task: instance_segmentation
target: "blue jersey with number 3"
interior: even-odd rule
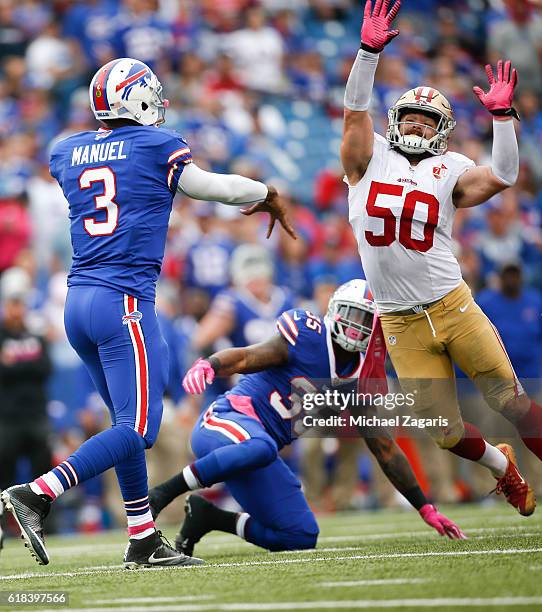
[[[160,272],[165,246],[169,217],[179,178],[185,165],[193,159],[187,143],[174,132],[152,126],[131,126],[78,133],[59,142],[53,147],[50,163],[50,172],[60,185],[69,204],[73,261],[67,285],[104,285],[144,300],[154,300],[156,282]]]
[[[300,411],[300,404],[291,401],[291,394],[301,396],[305,393],[313,393],[325,386],[329,388],[351,383],[357,381],[364,356],[352,355],[352,367],[346,372],[337,372],[330,330],[326,320],[300,308],[283,312],[277,321],[277,330],[288,343],[288,360],[285,365],[243,376],[227,395],[247,396],[251,398],[252,407],[270,435],[276,440],[279,447],[289,444],[296,437],[292,422]]]

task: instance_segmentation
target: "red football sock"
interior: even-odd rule
[[[530,408],[517,425],[517,428],[525,444],[538,458],[542,460],[542,406],[531,400]]]
[[[486,448],[486,444],[480,432],[476,427],[469,423],[465,422],[464,424],[465,430],[463,437],[456,445],[448,450],[457,455],[472,461],[478,461],[483,455]]]

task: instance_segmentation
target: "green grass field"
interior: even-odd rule
[[[124,532],[116,531],[96,536],[49,538],[48,545],[51,561],[47,567],[38,566],[19,540],[9,540],[0,557],[0,592],[60,590],[69,592],[69,606],[37,606],[41,609],[140,611],[146,610],[193,611],[323,610],[399,608],[409,610],[436,608],[444,611],[467,607],[496,610],[542,610],[542,513],[523,519],[502,502],[490,508],[471,506],[441,508],[470,535],[467,541],[451,541],[441,538],[421,521],[413,511],[341,514],[320,519],[321,533],[317,550],[286,553],[267,553],[226,534],[210,534],[196,549],[196,554],[206,559],[207,566],[176,569],[125,571],[121,565],[125,541]],[[174,539],[175,529],[166,529],[166,535]],[[14,611],[26,608],[10,606]]]

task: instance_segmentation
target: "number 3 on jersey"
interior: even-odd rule
[[[93,217],[84,218],[84,230],[91,236],[105,236],[113,234],[118,224],[118,205],[114,200],[116,193],[116,177],[111,168],[105,166],[96,168],[88,168],[79,176],[79,185],[82,190],[88,189],[92,187],[94,183],[102,182],[103,186],[103,193],[94,196],[94,200],[96,209],[106,209],[106,221],[96,221]]]
[[[417,190],[413,190],[407,193],[404,199],[403,207],[399,222],[399,241],[405,248],[421,252],[427,252],[433,245],[435,229],[438,223],[439,203],[434,195]],[[405,188],[401,185],[390,184],[373,181],[370,187],[366,208],[368,216],[383,219],[384,230],[382,234],[376,234],[371,231],[365,231],[365,238],[370,245],[375,247],[391,245],[396,239],[396,233],[397,219],[391,209],[377,204],[378,195],[401,197]],[[423,239],[412,238],[412,223],[414,219],[415,210],[418,202],[427,206],[427,219],[423,227]]]

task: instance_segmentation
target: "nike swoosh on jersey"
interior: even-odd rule
[[[459,307],[460,312],[465,312],[468,308],[470,304],[468,302],[467,304],[461,307]]]
[[[296,311],[294,311],[293,316],[294,320],[298,321],[301,318]]]

